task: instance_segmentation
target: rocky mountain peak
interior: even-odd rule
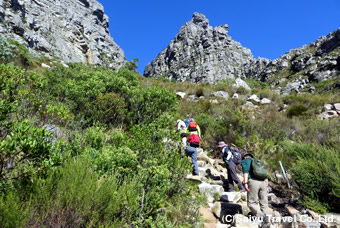
[[[166,48],[150,63],[145,67],[144,76],[149,77],[154,77],[163,76],[178,81],[204,82],[213,83],[229,78],[237,78],[244,77],[245,73],[243,66],[248,64],[254,60],[250,50],[244,47],[239,43],[233,40],[228,34],[229,25],[224,25],[213,27],[209,25],[209,22],[205,15],[198,13],[194,13],[191,20],[182,26],[179,32]]]
[[[207,18],[206,19],[205,15],[195,12],[192,17],[192,19],[189,23],[191,22],[195,24],[204,28],[207,28],[205,27],[209,26],[209,22]]]
[[[65,62],[81,62],[95,64],[105,65],[112,68],[119,68],[125,63],[124,54],[120,47],[115,43],[109,33],[109,23],[108,16],[104,14],[104,9],[102,5],[95,0],[59,0],[55,1],[43,0],[12,0],[10,1],[0,0],[0,18],[2,22],[0,25],[0,34],[16,40],[32,50],[37,50],[44,53],[48,56],[58,57]]]

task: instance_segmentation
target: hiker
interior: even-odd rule
[[[243,192],[245,191],[244,187],[242,183],[238,177],[236,172],[236,168],[241,162],[241,155],[238,151],[237,148],[228,147],[228,146],[224,141],[220,141],[217,146],[218,150],[222,152],[222,156],[225,163],[226,163],[228,175],[228,192],[233,192],[234,190],[234,181],[238,186],[240,191]],[[230,149],[232,148],[233,150]]]
[[[186,156],[191,157],[191,164],[193,168],[193,170],[192,174],[195,175],[199,175],[199,173],[197,161],[197,149],[192,144],[192,142],[190,146],[190,135],[189,138],[189,146],[188,143],[188,138],[186,133],[182,133],[181,135],[182,139],[182,145],[185,151],[186,155]],[[197,137],[198,139],[198,136]]]
[[[201,137],[201,131],[199,125],[195,122],[193,118],[192,117],[189,121],[189,125],[187,127],[184,132],[186,133],[195,134],[199,136],[200,139]]]
[[[247,202],[250,209],[253,215],[258,217],[269,216],[272,214],[268,206],[268,183],[267,172],[261,162],[259,167],[264,170],[254,171],[254,167],[252,163],[257,161],[255,161],[253,156],[246,152],[243,156],[241,164],[243,173],[244,181],[243,183],[246,191],[247,191]],[[265,173],[260,176],[259,174],[255,174],[255,173]],[[260,206],[257,206],[259,202]]]
[[[177,121],[177,130],[181,133],[183,133],[185,130],[187,126],[186,126],[185,122],[179,119]]]

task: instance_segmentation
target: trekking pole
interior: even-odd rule
[[[291,188],[289,181],[283,166],[281,161],[279,161],[282,171],[287,182],[289,188]]]

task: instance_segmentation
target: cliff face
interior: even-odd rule
[[[246,72],[244,66],[253,61],[253,57],[249,49],[242,47],[241,44],[233,40],[228,34],[228,25],[218,26],[214,28],[210,26],[207,18],[202,14],[194,13],[192,19],[180,28],[179,34],[169,44],[152,62],[147,65],[144,72],[144,76],[149,77],[153,77],[162,76],[179,81],[206,82],[213,83],[224,79],[231,78],[244,77]]]
[[[55,56],[66,62],[86,62],[92,64],[98,64],[105,65],[112,68],[119,68],[125,63],[124,54],[122,50],[113,40],[109,33],[109,23],[107,15],[104,14],[103,6],[95,0],[57,0],[53,1],[45,0],[0,0],[0,34],[16,40],[23,44],[31,49],[40,51],[50,56]]]

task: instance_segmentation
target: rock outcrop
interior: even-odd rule
[[[239,43],[233,40],[228,34],[228,25],[217,26],[214,28],[210,26],[207,18],[202,14],[194,13],[192,19],[180,28],[179,32],[174,39],[170,42],[169,46],[159,53],[159,55],[150,63],[145,67],[144,76],[149,77],[155,77],[162,76],[179,81],[204,82],[213,83],[230,78],[230,79],[241,78],[245,76],[246,70],[244,66],[253,61],[253,56],[250,50],[244,47]]]
[[[107,15],[105,15],[103,6],[95,0],[59,0],[55,1],[41,0],[9,0],[11,1],[0,0],[0,30],[0,34],[12,39],[16,40],[32,50],[37,50],[44,53],[48,56],[57,57],[66,62],[80,62],[105,65],[116,69],[125,64],[124,54],[120,47],[115,43],[109,33],[109,23]]]
[[[299,93],[302,92],[308,92],[312,93],[315,91],[315,87],[310,84],[326,81],[330,83],[323,83],[327,85],[321,89],[330,90],[340,87],[340,28],[329,35],[321,37],[313,43],[306,45],[294,50],[291,50],[282,56],[272,61],[260,58],[251,64],[248,70],[247,77],[267,82],[274,88],[283,95],[287,95],[293,92]]]
[[[326,36],[321,37],[313,43],[294,50],[291,50],[282,56],[274,60],[263,58],[254,59],[249,49],[242,47],[240,43],[232,40],[228,34],[228,25],[218,26],[214,28],[210,26],[207,18],[202,14],[194,13],[192,19],[181,27],[177,35],[164,50],[160,52],[156,58],[145,67],[144,76],[149,77],[154,77],[163,76],[170,79],[178,81],[203,82],[214,83],[226,79],[235,79],[248,78],[258,80],[269,83],[273,89],[282,94],[286,95],[294,92],[298,93],[305,92],[313,93],[317,90],[331,90],[340,88],[340,29]],[[314,85],[320,82],[323,82],[322,86]]]

